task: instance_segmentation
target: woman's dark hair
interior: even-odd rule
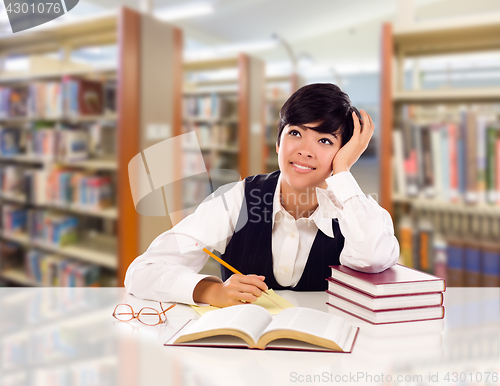
[[[345,145],[352,137],[354,126],[352,112],[355,111],[358,117],[361,118],[359,111],[352,105],[349,96],[341,90],[338,86],[328,83],[317,83],[304,86],[295,92],[285,103],[281,109],[280,114],[280,120],[278,126],[277,144],[280,145],[280,139],[282,132],[286,125],[291,125],[306,128],[305,124],[316,122],[321,122],[318,126],[309,129],[322,133],[329,133],[336,136],[341,135],[341,146]]]

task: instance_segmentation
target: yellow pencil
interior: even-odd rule
[[[196,246],[202,250],[221,264],[230,270],[234,273],[243,275],[242,273],[230,265],[214,254],[207,249],[205,247],[198,243],[196,243]],[[265,291],[262,291],[267,295],[269,294]]]

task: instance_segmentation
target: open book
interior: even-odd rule
[[[165,345],[199,346],[216,347],[244,347],[262,349],[267,348],[297,350],[351,352],[359,327],[352,326],[341,317],[316,310],[307,308],[296,307],[285,309],[273,318],[267,310],[260,306],[248,304],[233,306],[206,313],[199,320],[191,320],[182,327]]]

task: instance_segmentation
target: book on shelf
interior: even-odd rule
[[[431,145],[430,128],[426,126],[421,128],[421,132],[422,170],[422,183],[423,189],[425,196],[433,197],[435,193],[434,188],[433,159],[432,160]]]
[[[64,109],[67,115],[71,116],[88,115],[102,115],[104,112],[104,90],[103,83],[99,81],[94,81],[68,76],[63,77],[64,91]]]
[[[4,119],[8,117],[8,109],[9,104],[8,100],[10,92],[10,88],[6,87],[0,86],[0,119]]]
[[[190,320],[164,344],[171,345],[205,347],[243,347],[261,349],[273,349],[339,352],[351,353],[359,328],[347,323],[343,318],[313,309],[296,307],[286,309],[274,317],[265,308],[255,305],[247,304],[228,307],[206,313],[197,320]]]
[[[0,193],[1,197],[8,196],[23,196],[24,186],[24,172],[23,168],[18,167],[11,165],[7,165],[0,168]]]
[[[28,211],[24,206],[15,204],[3,204],[1,208],[2,212],[2,227],[3,231],[9,233],[13,234],[18,233],[23,233],[26,231],[28,222]]]
[[[22,265],[23,261],[23,250],[20,245],[16,243],[8,241],[0,241],[0,272],[11,269],[16,269]]]
[[[199,205],[212,193],[212,188],[208,176],[206,180],[194,178],[187,178],[183,180],[183,199],[184,207],[193,207]]]
[[[99,286],[99,281],[101,272],[101,268],[98,266],[73,260],[34,249],[29,251],[25,255],[25,269],[27,277],[44,286],[84,287],[94,287]]]
[[[104,114],[112,114],[116,112],[117,87],[117,82],[114,80],[109,80],[104,83]]]
[[[448,216],[438,213],[431,214],[420,212],[414,221],[409,215],[402,215],[399,220],[398,233],[401,250],[399,262],[403,265],[432,274],[445,279],[447,286],[457,287],[496,286],[500,283],[500,248],[497,241],[498,237],[493,232],[490,216],[474,216],[464,215],[447,220]],[[460,224],[461,229],[451,228],[446,221],[451,221],[455,225]]]
[[[219,147],[224,148],[229,148],[233,147],[233,148],[238,146],[238,139],[237,137],[238,133],[237,124],[226,123],[224,124],[220,124],[214,125],[214,141]]]
[[[22,148],[22,133],[20,129],[16,128],[0,128],[0,155],[3,157],[9,157],[17,155],[21,152]]]
[[[8,106],[7,111],[9,117],[26,117],[28,114],[28,109],[29,91],[27,87],[12,87],[8,95]]]
[[[481,285],[484,287],[500,287],[500,249],[497,243],[486,243],[486,242],[482,244],[481,253],[480,260],[481,258],[481,271],[482,275],[481,280]]]
[[[458,287],[464,287],[465,281],[464,259],[463,248],[463,243],[458,240],[448,240],[447,251],[447,282],[449,286]]]
[[[30,102],[29,109],[30,116],[38,118],[58,118],[63,116],[63,99],[61,82],[57,81],[39,81],[30,84],[29,89]]]
[[[112,114],[116,109],[116,83],[97,81],[68,76],[64,76],[62,81],[36,81],[26,86],[12,87],[0,87],[0,118],[5,119],[12,118],[57,119],[65,117],[96,115],[102,115],[105,111]]]
[[[399,222],[398,234],[398,238],[400,246],[400,256],[398,262],[402,265],[410,267],[413,267],[413,253],[414,235],[413,237],[414,230],[413,225],[411,219],[407,216],[403,216]]]
[[[12,117],[16,118],[21,117],[26,117],[28,114],[29,90],[27,87],[22,86],[10,87],[2,86],[0,89],[0,118],[4,119]]]
[[[419,221],[416,233],[416,237],[419,239],[414,243],[415,249],[414,256],[416,260],[413,264],[412,267],[431,274],[434,272],[434,239],[433,241],[434,234],[431,222],[427,218],[423,217]]]
[[[406,187],[405,174],[406,169],[405,158],[403,152],[403,145],[402,130],[392,130],[393,146],[393,151],[392,166],[395,176],[394,181],[394,191],[398,193],[403,196],[407,196],[407,191]]]
[[[417,131],[411,121],[404,121],[402,127],[402,135],[393,139],[398,140],[402,143],[396,143],[395,146],[403,149],[403,159],[398,160],[398,165],[404,165],[405,181],[398,184],[404,183],[406,187],[405,191],[407,195],[412,196],[416,195],[418,191],[417,168],[417,151],[414,144],[414,137],[413,133]],[[397,176],[401,174],[398,172]]]
[[[186,133],[193,131],[195,131],[198,142],[200,148],[208,147],[212,146],[212,143],[218,143],[212,140],[212,135],[213,129],[211,124],[195,122],[191,122],[189,123],[184,123],[183,132]],[[186,143],[182,150],[198,149],[197,143]]]
[[[36,242],[53,246],[64,246],[72,244],[75,244],[78,238],[77,229],[79,222],[78,217],[61,214],[53,211],[40,209],[34,209],[29,211],[29,216],[28,231],[30,238]]]
[[[34,129],[28,133],[28,136],[26,142],[26,150],[25,155],[47,161],[53,161],[56,159],[57,139],[58,131],[53,127],[46,127],[42,122],[37,122]]]
[[[466,245],[465,252],[465,273],[466,271],[465,280],[465,287],[481,287],[481,249],[480,243],[476,242],[470,242]]]
[[[496,287],[500,286],[500,248],[498,243],[490,241],[472,240],[453,238],[449,238],[447,246],[447,280],[450,286],[459,287]]]
[[[419,294],[391,295],[383,296],[375,296],[367,294],[353,287],[348,286],[331,278],[328,278],[329,283],[327,293],[331,296],[336,296],[354,303],[362,307],[375,311],[415,307],[435,306],[439,306],[443,304],[443,293],[439,292]]]
[[[110,158],[116,156],[116,142],[117,144],[116,135],[117,131],[115,126],[99,122],[97,122],[90,125],[89,129],[89,142],[88,147],[90,156],[100,158]]]
[[[479,197],[475,196],[478,194],[478,155],[477,157],[478,149],[477,139],[483,141],[477,135],[478,130],[477,126],[478,124],[476,114],[471,111],[463,111],[463,123],[464,146],[463,146],[465,154],[462,158],[463,163],[462,164],[465,171],[464,174],[465,179],[463,188],[466,202],[478,202]]]
[[[466,109],[448,119],[436,116],[434,123],[422,118],[411,108],[405,108],[403,112],[403,118],[393,136],[393,148],[394,190],[402,196],[434,198],[452,202],[481,203],[500,204],[500,170],[498,166],[500,157],[500,124],[492,113],[487,114],[472,108]]]
[[[114,204],[113,197],[113,182],[110,175],[100,175],[89,172],[81,172],[63,168],[44,169],[40,168],[27,169],[17,166],[8,165],[0,168],[0,198],[27,205],[36,205],[41,206],[50,205],[64,209],[87,210],[96,211],[110,207]]]
[[[89,134],[87,130],[83,129],[67,129],[57,132],[57,141],[56,158],[58,161],[69,162],[84,160],[89,158],[89,152],[88,148],[89,140]]]
[[[500,153],[497,153],[498,143],[500,140],[500,124],[487,126],[486,133],[487,140],[486,144],[486,195],[488,202],[493,202],[500,203],[500,191],[497,191],[497,183],[500,178],[500,170],[496,167],[499,162]]]
[[[332,270],[331,278],[372,296],[404,295],[409,294],[417,294],[441,292],[445,291],[446,286],[444,279],[398,264],[382,272],[375,274],[360,272],[341,265],[331,266]]]
[[[440,235],[434,238],[433,252],[431,258],[433,261],[434,270],[433,274],[438,277],[445,279],[446,282],[447,280],[447,241]]]
[[[97,124],[92,126],[92,131],[87,130],[87,128],[64,125],[55,126],[49,123],[36,121],[33,130],[27,132],[26,145],[26,155],[45,160],[64,162],[68,163],[78,161],[85,160],[90,158],[92,149],[92,155],[101,156],[105,153],[104,148],[109,149],[109,139],[104,139],[102,132],[94,127],[102,127]],[[109,151],[114,153],[114,148]]]
[[[237,101],[221,95],[214,92],[206,95],[194,95],[184,96],[183,101],[183,116],[188,118],[205,119],[211,119],[216,120],[234,117],[236,115],[237,105]]]
[[[69,207],[75,209],[95,211],[109,207],[113,205],[113,190],[111,177],[106,175],[98,175],[87,172],[78,172],[73,170],[61,168],[51,169],[53,170],[41,169],[29,170],[25,172],[25,196],[28,203],[39,205],[50,204],[64,208]]]

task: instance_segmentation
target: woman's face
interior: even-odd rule
[[[299,191],[303,191],[308,188],[317,186],[324,187],[326,178],[330,176],[332,172],[332,163],[333,159],[341,147],[341,137],[337,138],[332,134],[320,133],[310,129],[304,129],[300,127],[287,125],[283,130],[280,141],[280,146],[276,145],[279,165],[284,181],[293,189]],[[311,128],[319,125],[321,123],[317,122],[303,125]]]

